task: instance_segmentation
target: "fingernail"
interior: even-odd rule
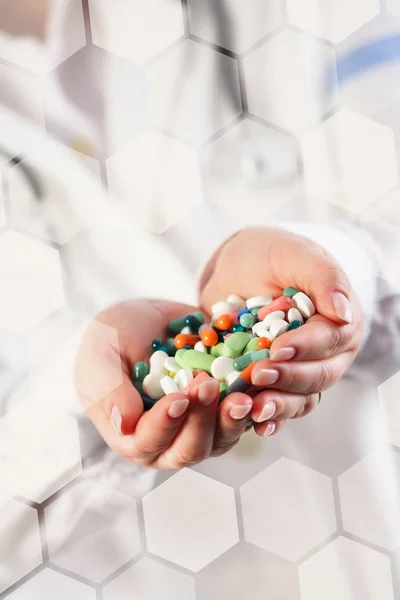
[[[296,350],[294,347],[286,347],[278,350],[273,354],[270,357],[271,360],[278,361],[284,361],[289,360],[295,356]]]
[[[258,419],[255,420],[258,422],[262,422],[267,420],[274,416],[274,415],[276,411],[276,406],[275,402],[272,401],[266,404],[265,404]]]
[[[231,418],[236,420],[240,420],[247,416],[250,412],[252,408],[253,405],[254,404],[250,403],[245,405],[235,406],[231,408],[229,413]]]
[[[278,380],[279,376],[279,372],[275,369],[263,369],[254,374],[253,381],[254,385],[266,386],[274,383]]]
[[[187,409],[189,405],[189,400],[187,399],[183,399],[179,400],[173,401],[168,410],[168,415],[172,418],[178,418],[182,416]]]
[[[216,400],[217,393],[219,390],[219,383],[215,380],[209,380],[204,382],[199,386],[198,395],[198,402],[206,406],[209,405]]]
[[[336,292],[332,294],[332,299],[335,311],[338,317],[349,324],[353,324],[353,314],[350,302],[341,292]]]
[[[122,417],[120,412],[117,406],[115,405],[114,405],[111,411],[110,419],[115,431],[120,437],[124,437],[124,436],[121,429],[122,423]]]
[[[268,437],[269,436],[274,432],[276,427],[275,423],[269,423],[266,428],[265,432],[264,433],[264,437]]]

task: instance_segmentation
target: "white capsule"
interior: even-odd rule
[[[200,351],[201,352],[208,353],[207,347],[206,347],[202,341],[198,341],[194,346],[194,350]]]
[[[216,379],[220,381],[224,381],[228,374],[234,370],[233,365],[233,361],[230,357],[221,356],[216,358],[213,362],[211,366],[211,375]]]
[[[185,326],[180,332],[182,334],[191,334],[192,332],[191,328],[189,326]]]
[[[302,323],[304,323],[304,319],[302,315],[298,309],[296,308],[290,308],[288,312],[288,319],[289,323],[292,323],[294,321],[299,321]]]
[[[217,317],[227,313],[231,312],[235,309],[234,308],[232,304],[226,301],[220,301],[212,305],[212,315],[213,319],[217,318]]]
[[[226,376],[225,381],[229,387],[240,375],[240,372],[235,370],[231,372]]]
[[[250,310],[257,307],[261,307],[266,305],[272,302],[272,298],[269,296],[257,296],[251,298],[246,301],[246,305],[249,310]]]
[[[285,320],[285,312],[283,311],[274,311],[266,316],[262,322],[267,329],[271,329],[270,328],[273,322],[277,319]]]
[[[180,369],[179,365],[178,365],[173,357],[169,357],[165,360],[164,365],[164,367],[166,371],[176,374]]]
[[[176,376],[175,374],[174,380],[176,384],[177,384],[180,391],[181,391],[190,384],[193,379],[193,374],[191,370],[192,369],[185,368],[184,369],[180,369]]]
[[[238,311],[246,307],[246,302],[243,298],[236,294],[232,294],[227,298],[227,302],[228,302],[233,306],[233,310]]]
[[[157,372],[159,373],[150,373],[144,378],[143,383],[143,390],[146,395],[153,399],[157,400],[164,396],[164,392],[161,384],[161,380],[164,376],[164,373]]]
[[[161,386],[165,394],[175,393],[180,391],[178,386],[171,377],[167,376],[164,376],[160,381]]]
[[[298,293],[294,295],[292,299],[294,302],[296,307],[302,315],[304,317],[307,319],[314,315],[316,311],[313,303],[311,299],[307,295],[302,292],[298,292]]]
[[[274,339],[287,331],[289,327],[289,323],[282,319],[277,319],[271,324],[270,333],[271,337],[272,335]]]
[[[167,353],[163,351],[159,350],[155,352],[150,356],[149,364],[150,368],[150,373],[160,373],[165,374],[165,368],[164,366],[165,362],[169,357]]]
[[[263,322],[259,322],[254,325],[253,324],[252,330],[255,335],[259,337],[265,337],[271,340],[272,342],[272,338],[269,333]]]

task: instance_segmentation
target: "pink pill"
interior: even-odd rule
[[[283,311],[285,312],[294,306],[294,303],[291,297],[281,296],[267,305],[261,308],[258,312],[258,319],[261,321],[269,314],[275,311]]]
[[[233,319],[233,323],[235,324],[239,322],[238,317],[238,313],[237,311],[233,311],[229,313],[228,313],[232,318]]]

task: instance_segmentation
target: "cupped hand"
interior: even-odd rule
[[[144,466],[160,469],[177,469],[198,463],[211,456],[219,456],[229,451],[239,440],[243,432],[251,426],[249,415],[253,405],[252,399],[244,394],[236,393],[229,396],[218,406],[219,386],[218,382],[205,374],[195,378],[185,393],[168,394],[159,400],[150,411],[144,412],[142,400],[131,379],[134,364],[138,361],[150,359],[152,339],[165,337],[168,321],[193,312],[195,308],[179,303],[137,300],[117,304],[99,314],[88,327],[81,343],[76,362],[75,377],[78,393],[87,412],[100,434],[111,448],[126,459]],[[105,331],[118,333],[118,345],[113,335],[104,335]]]
[[[252,373],[252,384],[265,388],[254,396],[254,404],[251,415],[255,423],[255,431],[261,435],[270,435],[279,431],[287,419],[303,416],[310,413],[317,405],[320,393],[337,382],[351,365],[359,350],[363,335],[363,317],[360,303],[344,271],[332,256],[320,246],[311,240],[277,228],[246,228],[228,240],[213,257],[206,268],[201,281],[201,306],[210,313],[213,303],[235,293],[245,298],[266,294],[278,297],[285,287],[292,286],[308,295],[315,305],[317,312],[303,327],[286,333],[275,339],[270,350],[270,359],[258,362]]]

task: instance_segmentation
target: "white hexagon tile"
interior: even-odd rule
[[[96,590],[89,586],[65,575],[48,568],[45,568],[14,591],[7,596],[10,600],[54,600],[55,592],[56,591],[57,600],[92,600],[96,600]]]
[[[51,562],[94,582],[99,582],[103,580],[141,552],[141,546],[136,501],[110,487],[98,484],[88,479],[80,481],[45,508],[45,520],[49,554]],[[64,524],[68,522],[68,533]]]
[[[287,0],[287,9],[289,21],[293,24],[314,34],[324,38],[334,43],[340,42],[367,22],[380,13],[380,4],[379,0],[366,0],[350,3],[345,0],[306,0],[301,3],[295,0]]]
[[[239,54],[247,50],[265,36],[272,32],[283,22],[283,2],[279,0],[272,0],[268,2],[261,0],[248,0],[245,4],[240,0],[230,0],[229,5],[229,11],[223,0],[188,0],[188,9],[190,32],[203,39]],[[224,26],[227,19],[229,19],[229,31],[228,35]]]
[[[364,211],[360,215],[360,225],[366,236],[367,241],[372,238],[376,244],[377,256],[382,276],[392,286],[400,290],[400,271],[399,267],[400,249],[400,240],[398,235],[400,224],[400,192],[397,188],[383,197],[379,199]]]
[[[197,572],[237,543],[239,539],[236,508],[233,488],[188,469],[183,469],[153,490],[143,498],[143,506],[147,543],[147,547],[150,552],[185,568]]]
[[[249,542],[292,561],[297,560],[333,534],[337,529],[331,478],[291,460],[282,457],[242,486],[240,491],[243,516],[245,539]]]
[[[197,600],[219,600],[227,598],[231,600],[242,600],[246,598],[253,600],[300,600],[300,595],[297,566],[276,556],[272,555],[257,547],[245,542],[241,542],[223,555],[211,563],[196,575],[196,584]]]
[[[390,562],[389,557],[358,543],[343,537],[339,537],[302,564],[299,568],[301,595],[302,600],[356,600],[394,600]]]
[[[2,283],[2,292],[0,296],[0,327],[19,333],[23,333],[43,320],[62,306],[64,301],[59,252],[54,249],[14,231],[9,230],[0,236],[0,279]]]
[[[41,407],[32,402],[23,404],[9,411],[0,421],[0,469],[1,473],[0,488],[10,493],[28,498],[38,503],[42,502],[75,478],[81,473],[81,458],[78,431],[76,420],[71,417],[60,414],[48,408]]]
[[[103,600],[131,600],[132,594],[140,600],[153,600],[160,597],[164,600],[196,600],[194,579],[190,575],[184,574],[169,566],[166,566],[150,558],[143,558],[133,566],[119,575],[103,588]]]
[[[107,160],[107,169],[109,185],[112,192],[125,200],[135,213],[135,217],[140,219],[143,226],[156,233],[161,233],[188,214],[201,203],[201,185],[199,163],[196,150],[156,132],[147,132],[142,134]]]
[[[0,594],[42,563],[42,551],[39,530],[38,514],[35,509],[1,494],[0,496]],[[18,551],[13,554],[12,549],[17,550],[14,540],[18,540]]]
[[[306,136],[302,142],[306,191],[312,195],[343,207],[352,212],[358,212],[365,208],[374,200],[394,186],[398,180],[393,132],[387,127],[347,109],[342,109]]]
[[[93,43],[109,51],[139,64],[143,64],[181,37],[184,32],[181,3],[168,0],[147,0],[144,4],[138,0],[116,0],[112,4],[105,0],[89,0]]]
[[[388,550],[393,550],[400,546],[400,455],[388,450],[378,450],[363,459],[349,469],[339,477],[339,488],[343,525],[344,530],[350,533]]]
[[[399,371],[379,386],[378,390],[381,409],[386,427],[388,442],[400,447],[400,404],[399,400],[400,372]]]
[[[260,223],[272,213],[277,212],[284,204],[293,199],[299,189],[298,159],[296,145],[293,139],[248,119],[244,119],[203,149],[203,158],[206,194],[211,203],[224,208],[229,212],[235,210],[240,213],[242,226]],[[247,206],[249,211],[243,211],[243,201]],[[250,223],[245,222],[248,215]]]
[[[148,100],[148,111],[149,121],[153,127],[169,132],[184,141],[195,144],[203,142],[227,125],[242,113],[239,84],[238,66],[236,60],[191,40],[187,40],[166,52],[146,69],[146,77]],[[229,95],[224,92],[229,79],[231,91]]]
[[[302,32],[284,29],[247,56],[243,61],[247,89],[248,105],[250,113],[292,132],[299,133],[317,124],[321,116],[337,104],[337,81],[333,78],[331,90],[327,94],[323,87],[327,69],[335,70],[335,55],[333,50]]]

